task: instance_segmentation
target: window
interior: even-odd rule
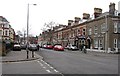
[[[119,50],[120,48],[120,40],[118,40],[118,45],[117,43]]]
[[[84,32],[87,30],[83,29],[83,35],[87,34]]]
[[[77,35],[81,34],[80,33],[80,29],[77,30]]]
[[[99,40],[99,47],[102,48],[102,40]]]
[[[94,48],[98,48],[98,40],[96,39],[94,39]]]
[[[114,48],[117,48],[117,39],[114,39]]]
[[[93,29],[89,28],[88,33],[88,35],[92,35],[92,30]]]
[[[120,33],[120,23],[118,23],[118,33]]]
[[[9,37],[10,35],[11,34],[12,34],[10,30],[9,31]]]
[[[104,22],[101,26],[101,33],[105,33],[106,29],[106,26]]]
[[[7,36],[8,31],[6,29],[5,34]]]
[[[4,24],[4,28],[9,28],[9,24]]]
[[[94,34],[97,34],[98,30],[96,25],[94,28]]]
[[[114,24],[114,33],[117,33],[117,27],[118,23],[116,21]]]

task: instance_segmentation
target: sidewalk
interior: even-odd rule
[[[29,61],[39,59],[44,59],[42,57],[38,55],[34,52],[34,58],[32,58],[32,53],[33,52],[29,51],[29,58],[27,60],[27,54],[26,50],[23,50],[19,51],[10,51],[7,55],[2,57],[2,59],[0,59],[0,62],[14,62],[25,61]]]

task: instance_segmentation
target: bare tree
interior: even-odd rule
[[[19,29],[17,32],[17,35],[22,36],[24,35],[22,33]]]
[[[47,42],[51,44],[53,44],[53,34],[54,30],[53,32],[53,27],[57,26],[58,24],[52,21],[48,23],[46,23],[44,24],[44,28],[42,28],[43,33],[44,32],[46,31],[46,33],[48,33],[43,35],[44,41],[46,38],[46,36],[44,35],[47,35]]]

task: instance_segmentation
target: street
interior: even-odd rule
[[[118,74],[118,55],[116,54],[111,54],[97,53],[92,52],[94,53],[87,52],[89,53],[85,54],[79,51],[57,51],[45,49],[42,49],[39,51],[34,52],[38,55],[41,55],[43,58],[43,60],[38,59],[38,60],[29,61],[17,62],[13,62],[3,63],[2,66],[2,73],[5,74],[57,74],[61,76],[63,76],[65,74]]]
[[[41,49],[43,50],[36,53],[42,56],[43,56],[44,60],[50,64],[59,71],[64,74],[118,74],[118,56],[114,54],[115,55],[111,54],[101,54],[97,53],[99,54],[93,53],[93,54],[88,52],[88,54],[84,54],[78,51],[66,51],[60,52],[62,51],[56,51],[44,49]]]

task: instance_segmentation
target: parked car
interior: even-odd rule
[[[45,48],[48,46],[45,44],[44,43],[42,47]]]
[[[61,45],[54,45],[54,48],[52,49],[59,51],[64,51],[64,47]]]
[[[47,44],[46,47],[48,49],[53,49],[53,45],[49,44]]]
[[[31,51],[37,51],[38,49],[36,44],[29,44],[28,49]]]
[[[71,44],[67,46],[67,49],[70,50],[79,50],[76,45],[71,45]]]
[[[21,44],[21,49],[26,49],[27,47],[27,45],[25,44]]]
[[[20,44],[16,43],[13,45],[13,51],[21,51],[21,47]]]

